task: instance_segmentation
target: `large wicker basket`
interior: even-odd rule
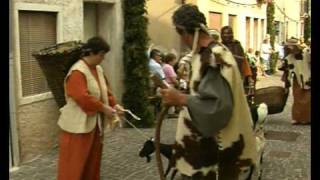
[[[268,108],[268,114],[272,114],[281,113],[283,110],[286,104],[288,96],[289,90],[290,89],[278,86],[272,86],[270,87],[269,87],[258,89],[255,91],[255,95],[254,100],[256,104],[263,103],[263,102],[267,104]]]
[[[40,50],[40,51],[32,53],[37,60],[46,78],[49,87],[52,92],[55,99],[57,103],[60,108],[66,104],[64,94],[64,79],[70,68],[80,57],[82,53],[82,48],[83,44],[79,41],[71,41],[67,42],[61,43]]]

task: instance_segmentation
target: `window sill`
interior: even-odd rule
[[[46,92],[48,93],[44,93],[36,95],[28,96],[24,97],[20,97],[19,105],[24,105],[29,104],[40,101],[47,100],[53,98],[53,96],[52,92]]]

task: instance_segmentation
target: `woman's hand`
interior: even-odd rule
[[[109,119],[112,119],[114,116],[116,112],[116,110],[109,106],[104,105],[103,112],[106,116],[108,120]]]
[[[119,116],[123,116],[124,114],[124,109],[121,105],[117,104],[116,106],[115,104],[115,109],[117,113]]]
[[[185,106],[187,103],[187,95],[184,94],[173,88],[168,88],[170,89],[161,89],[160,92],[162,96],[162,101],[163,99],[164,104],[174,106]]]

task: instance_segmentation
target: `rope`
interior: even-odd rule
[[[225,1],[235,4],[247,6],[255,6],[259,4],[256,3],[249,4],[247,3],[241,3],[230,0],[225,0]]]
[[[146,135],[138,128],[128,120],[125,118],[122,119],[124,120],[133,127],[136,131],[140,133],[144,138],[148,139],[150,138]]]
[[[228,4],[226,4],[216,0],[210,0],[211,2],[215,2],[216,3],[224,6],[228,6],[229,3],[236,4],[236,5],[249,6],[253,6],[251,7],[255,6],[259,6],[258,5],[257,3],[250,3],[252,4],[246,3],[241,3],[230,0],[223,0],[228,3]]]

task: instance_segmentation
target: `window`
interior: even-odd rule
[[[22,92],[22,96],[25,97],[44,93],[49,91],[49,89],[46,80],[38,63],[32,55],[33,52],[41,49],[48,46],[56,44],[57,34],[56,30],[57,16],[56,12],[27,11],[26,11],[19,10],[19,29],[20,51],[20,64],[21,74]]]
[[[231,28],[232,26],[233,31],[236,32],[236,15],[229,15],[229,19],[228,23],[229,22],[228,24]]]
[[[246,17],[246,45],[245,49],[247,50],[250,46],[250,17]]]
[[[261,42],[262,40],[262,43],[265,38],[265,33],[264,35],[265,29],[264,30],[265,27],[265,20],[263,19],[261,19]]]
[[[253,35],[253,41],[254,45],[253,43],[253,49],[256,50],[257,50],[258,46],[258,19],[256,18],[254,18],[254,27],[253,32],[254,30]]]
[[[220,30],[222,25],[222,15],[221,13],[211,12],[210,11],[209,18],[209,28],[211,29],[215,29]]]

